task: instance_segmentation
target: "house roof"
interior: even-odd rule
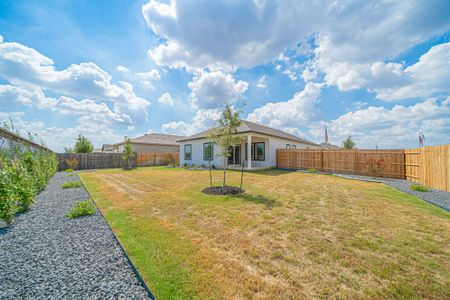
[[[324,142],[323,141],[320,145],[322,148],[327,149],[340,149],[340,147],[339,146]]]
[[[146,144],[163,145],[178,146],[179,144],[177,141],[183,138],[185,138],[185,136],[173,135],[169,134],[153,133],[149,133],[151,134],[146,134],[129,140],[133,144]],[[117,146],[125,144],[125,141],[122,141],[122,142],[114,144],[113,146]]]
[[[317,145],[316,143],[300,138],[292,134],[276,129],[266,126],[248,121],[242,120],[240,125],[237,130],[237,133],[256,133],[280,138],[309,144],[313,145]],[[213,128],[208,130],[207,130],[182,139],[178,140],[180,142],[198,139],[202,139],[207,137],[215,129]]]

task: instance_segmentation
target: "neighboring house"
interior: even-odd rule
[[[247,121],[242,121],[238,129],[238,135],[242,136],[243,140],[240,145],[230,148],[230,155],[227,160],[227,166],[234,166],[240,165],[244,162],[246,169],[276,167],[276,149],[301,149],[312,148],[310,149],[320,148],[319,145],[283,131]],[[218,167],[223,166],[223,158],[218,155],[220,152],[217,145],[212,145],[208,138],[213,129],[212,129],[178,140],[180,143],[180,165],[208,165],[210,160],[214,166]],[[251,155],[247,158],[247,151],[249,147]]]
[[[112,153],[114,149],[113,145],[109,144],[103,144],[102,147],[101,152],[106,153]]]
[[[320,144],[321,148],[330,150],[334,150],[341,149],[340,147],[329,143],[323,142]]]
[[[146,134],[142,136],[136,138],[130,139],[131,144],[134,152],[152,152],[175,153],[179,153],[179,143],[176,141],[185,137],[185,136],[172,135],[166,134],[154,133]],[[122,153],[124,151],[125,141],[112,145],[115,153],[116,152]]]

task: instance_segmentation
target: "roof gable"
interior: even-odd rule
[[[248,121],[242,120],[240,125],[237,130],[237,133],[249,133],[251,132],[266,135],[283,139],[286,139],[303,143],[309,143],[307,144],[317,145],[317,144],[307,140],[298,137],[292,134],[276,129],[266,126]],[[206,130],[183,139],[178,140],[181,141],[186,141],[205,138],[215,129],[213,127],[212,129]]]

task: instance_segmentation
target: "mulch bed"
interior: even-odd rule
[[[203,189],[202,192],[206,194],[215,195],[232,195],[239,194],[241,191],[243,194],[244,190],[240,191],[239,187],[229,186],[225,186],[222,190],[222,186],[214,186],[212,187],[208,187]]]

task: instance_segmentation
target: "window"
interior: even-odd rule
[[[260,161],[264,161],[265,159],[265,144],[266,143],[262,142],[251,143],[251,159],[253,160]],[[245,147],[245,157],[247,161],[248,159],[248,146],[246,142]]]
[[[188,144],[184,145],[184,159],[187,160],[191,160],[192,158],[192,146],[191,144]]]
[[[292,149],[296,149],[296,145],[292,145]]]
[[[203,144],[203,160],[208,160],[206,161],[213,160],[213,155],[214,157],[213,150],[213,144],[210,142],[208,142]]]
[[[286,149],[291,149],[291,144],[286,144]]]

